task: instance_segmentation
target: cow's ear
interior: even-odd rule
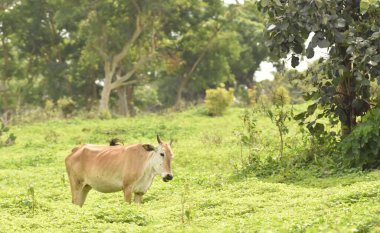
[[[149,144],[143,144],[142,147],[147,151],[151,151],[155,150],[154,146]]]

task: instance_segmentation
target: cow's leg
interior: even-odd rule
[[[143,197],[144,193],[138,192],[139,193],[135,193],[134,198],[134,202],[138,204],[141,204],[142,202]]]
[[[73,173],[68,171],[68,175],[70,184],[70,188],[72,196],[72,203],[75,204],[79,205],[78,201],[78,197],[82,188],[82,182],[73,175]]]
[[[79,205],[81,207],[82,207],[86,199],[88,192],[92,189],[91,186],[87,185],[82,185],[82,188],[78,190],[76,198],[76,203],[73,203]]]
[[[82,207],[86,199],[88,193],[91,189],[91,186],[84,184],[83,181],[80,180],[75,178],[76,177],[70,177],[70,184],[72,195],[72,203],[80,206],[81,207]]]
[[[124,197],[125,201],[129,203],[129,204],[131,203],[132,195],[132,187],[130,186],[126,186],[126,188],[125,186],[123,190],[124,194]]]

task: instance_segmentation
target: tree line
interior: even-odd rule
[[[95,110],[105,114],[112,110],[123,115],[133,114],[136,106],[147,109],[173,106],[179,108],[187,101],[195,101],[204,96],[205,90],[223,83],[230,87],[243,86],[251,87],[254,83],[253,76],[261,61],[267,57],[263,31],[265,27],[263,14],[258,11],[254,1],[247,1],[243,4],[227,5],[218,0],[139,1],[135,0],[119,1],[54,0],[20,1],[5,0],[0,3],[0,64],[1,68],[0,81],[0,112],[17,111],[30,107],[45,105],[47,101],[56,104],[59,100],[66,99],[78,109]]]

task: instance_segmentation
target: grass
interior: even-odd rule
[[[236,169],[241,162],[241,151],[234,132],[240,129],[242,109],[232,108],[223,117],[208,117],[202,108],[195,108],[179,113],[175,113],[103,120],[70,119],[15,126],[10,129],[17,136],[16,145],[0,148],[0,232],[380,232],[380,171],[341,173],[319,177],[306,168],[292,171],[292,178],[277,175],[257,177],[253,174],[238,175]],[[90,191],[84,207],[80,208],[72,204],[67,177],[65,172],[64,159],[73,147],[82,143],[105,144],[110,138],[117,137],[124,140],[125,144],[139,142],[155,143],[156,132],[164,139],[174,138],[175,159],[173,163],[174,180],[166,184],[157,178],[145,196],[143,205],[125,205],[122,192],[107,194]],[[259,156],[276,156],[278,152],[278,137],[275,127],[269,119],[259,114],[257,123],[260,137],[258,152]],[[286,141],[289,146],[285,148],[285,156],[294,156],[301,151],[303,136],[299,134],[298,127],[292,123]],[[243,149],[243,159],[247,158]],[[30,190],[34,191],[33,197]]]

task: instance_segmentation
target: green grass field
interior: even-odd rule
[[[232,108],[222,117],[208,117],[202,108],[194,108],[181,113],[173,113],[104,120],[94,119],[74,119],[51,121],[26,125],[12,126],[11,131],[18,137],[14,146],[0,148],[0,232],[380,232],[380,171],[365,173],[360,172],[342,173],[317,177],[306,169],[292,172],[292,178],[274,176],[256,177],[253,172],[249,175],[239,175],[236,170],[242,159],[241,149],[234,132],[242,127],[241,119],[242,109]],[[164,140],[175,139],[173,149],[175,156],[173,163],[174,180],[165,184],[158,176],[146,195],[142,205],[127,205],[123,200],[122,192],[107,194],[90,191],[83,209],[71,204],[71,197],[64,164],[64,159],[75,145],[86,143],[106,144],[110,138],[117,137],[128,143],[144,142],[156,144],[155,137],[158,132]],[[260,132],[258,153],[263,156],[277,156],[278,138],[274,125],[265,116],[258,116],[257,127]],[[302,136],[294,123],[286,140],[285,156],[298,154],[302,145]],[[243,159],[247,156],[244,148]]]

